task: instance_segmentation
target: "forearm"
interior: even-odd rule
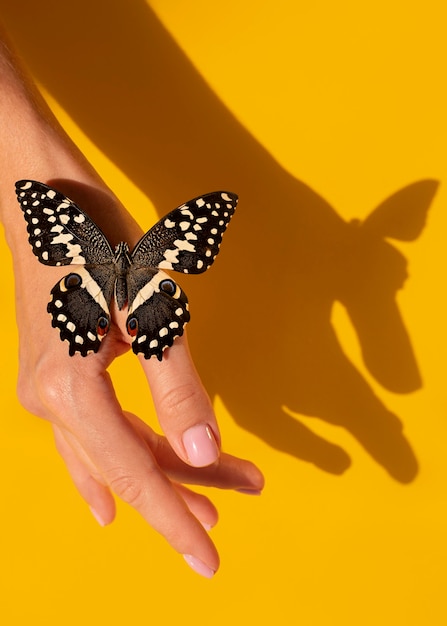
[[[7,240],[13,253],[27,243],[25,226],[15,195],[15,182],[20,179],[29,178],[52,184],[74,199],[106,230],[112,241],[117,240],[125,234],[129,240],[135,240],[140,234],[139,228],[64,131],[18,60],[4,31],[0,28],[0,219],[4,224]]]

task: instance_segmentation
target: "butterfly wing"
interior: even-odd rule
[[[109,307],[113,292],[115,280],[114,267],[101,266],[97,269],[80,267],[60,280],[51,291],[52,298],[47,308],[52,317],[52,326],[59,329],[61,339],[69,342],[69,353],[72,357],[77,351],[83,356],[99,350],[101,342],[110,328],[110,312]],[[104,274],[108,273],[108,279],[104,275],[101,287],[99,277],[100,273]]]
[[[16,194],[26,220],[30,243],[34,253],[42,263],[55,266],[76,265],[80,266],[57,283],[51,291],[52,297],[47,308],[52,317],[52,325],[60,330],[61,339],[69,341],[69,355],[79,352],[82,356],[98,351],[100,344],[110,327],[110,304],[113,294],[116,277],[113,252],[105,236],[92,220],[74,203],[60,192],[40,182],[28,180],[21,180],[16,183]]]
[[[135,354],[142,353],[146,359],[156,356],[160,360],[162,360],[163,351],[172,345],[175,339],[183,334],[185,325],[190,319],[187,296],[180,287],[162,270],[140,267],[142,268],[131,268],[128,275],[128,285],[129,303],[127,323],[127,331],[132,338],[132,348]]]
[[[60,192],[40,182],[29,180],[21,180],[16,183],[16,194],[26,220],[30,243],[34,253],[38,258],[40,262],[49,265],[90,264],[107,263],[113,259],[113,251],[105,236],[92,220],[73,202]]]
[[[235,210],[238,199],[236,195],[230,192],[213,192],[194,199],[177,208],[163,218],[148,231],[137,244],[132,253],[132,259],[135,265],[144,265],[162,269],[174,270],[179,272],[195,274],[204,272],[211,266],[218,254],[223,235]]]
[[[182,335],[189,316],[187,297],[180,287],[161,270],[170,269],[185,273],[201,273],[210,267],[218,253],[223,235],[237,205],[237,196],[229,192],[215,192],[197,198],[177,208],[162,219],[142,237],[132,253],[127,279],[128,310],[127,329],[133,340],[133,351],[148,358],[155,356],[160,360],[165,349],[171,345],[176,337]],[[77,352],[84,356],[92,351],[96,352],[110,325],[109,307],[116,281],[116,266],[113,252],[104,234],[80,208],[57,190],[37,181],[24,180],[16,182],[16,193],[27,223],[30,244],[34,253],[42,263],[50,265],[77,265],[81,266],[58,282],[52,290],[52,299],[47,308],[53,319],[52,324],[60,330],[61,338],[70,343],[70,354]]]
[[[160,360],[165,349],[173,344],[174,339],[183,334],[185,325],[190,319],[186,294],[162,269],[167,269],[192,274],[204,272],[210,267],[219,251],[222,238],[237,205],[237,196],[229,192],[215,192],[197,198],[179,207],[164,217],[142,237],[134,249],[131,256],[133,264],[128,276],[129,315],[127,321],[127,331],[133,338],[132,348],[135,353],[142,352],[145,358],[156,356]]]

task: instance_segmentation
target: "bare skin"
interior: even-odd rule
[[[14,182],[22,178],[34,179],[56,187],[75,201],[99,224],[113,245],[124,239],[133,247],[142,234],[138,225],[105,184],[59,125],[32,83],[17,62],[6,37],[2,34],[0,44],[0,162],[1,166],[0,213],[14,265],[18,318],[20,364],[17,395],[27,410],[51,423],[57,447],[79,491],[101,524],[111,523],[115,515],[114,494],[135,507],[151,526],[161,533],[176,551],[187,556],[187,561],[198,572],[209,577],[219,568],[219,556],[205,528],[217,522],[217,511],[209,499],[187,488],[183,484],[199,484],[258,493],[264,485],[262,473],[251,463],[220,452],[220,436],[213,409],[192,362],[185,336],[176,340],[161,363],[154,359],[140,361],[150,387],[159,420],[165,436],[156,435],[140,418],[123,410],[116,397],[107,369],[113,360],[128,351],[130,339],[125,331],[126,311],[113,310],[113,326],[99,352],[86,358],[68,356],[67,348],[50,324],[46,306],[51,288],[66,270],[41,266],[29,247],[25,224],[15,197]]]

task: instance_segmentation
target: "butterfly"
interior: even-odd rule
[[[210,267],[218,254],[223,235],[235,210],[238,199],[236,194],[223,191],[210,193],[196,198],[180,206],[161,219],[141,238],[131,252],[126,242],[119,243],[114,251],[101,229],[76,204],[63,194],[43,183],[31,180],[21,180],[16,183],[16,194],[24,215],[33,252],[43,264],[55,266],[74,266],[72,271],[59,281],[51,291],[52,298],[47,308],[52,317],[52,326],[59,329],[61,340],[69,341],[69,355],[96,353],[110,328],[111,322],[110,306],[113,296],[121,311],[127,303],[128,311],[126,329],[131,338],[134,354],[142,353],[146,359],[156,356],[161,362],[164,350],[172,345],[175,339],[183,334],[185,325],[190,319],[187,296],[181,288],[164,270],[173,270],[187,274],[200,274]]]

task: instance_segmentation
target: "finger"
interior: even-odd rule
[[[117,496],[134,507],[153,528],[162,534],[177,551],[188,556],[190,565],[201,564],[210,575],[217,570],[219,563],[217,552],[211,540],[203,527],[189,510],[185,502],[159,467],[147,445],[125,417],[117,401],[108,375],[92,376],[87,366],[82,379],[78,381],[77,390],[82,389],[82,394],[77,393],[76,401],[63,403],[64,415],[58,418],[65,421],[67,429],[76,439],[104,481]]]
[[[176,455],[166,437],[156,433],[143,421],[133,414],[126,411],[125,415],[141,438],[145,440],[152,451],[157,462],[161,469],[173,480],[180,483],[192,484],[215,487],[223,489],[231,489],[253,494],[261,492],[264,486],[264,478],[261,472],[253,463],[225,453],[221,454],[219,460],[211,466],[196,468],[185,463]]]
[[[114,520],[116,513],[116,508],[114,499],[108,487],[98,480],[93,474],[89,467],[90,463],[86,463],[86,459],[85,455],[81,454],[79,446],[73,447],[69,440],[73,438],[71,434],[62,430],[59,426],[53,424],[53,430],[57,450],[63,459],[73,481],[79,493],[89,506],[92,513],[96,520],[103,526],[107,525]]]
[[[210,500],[205,496],[192,491],[183,485],[178,484],[174,484],[174,487],[179,494],[183,499],[191,512],[200,522],[206,530],[210,530],[218,522],[218,514],[217,510]]]
[[[95,518],[103,526],[113,521],[116,512],[115,501],[109,489],[98,479],[96,471],[91,469],[91,463],[77,442],[69,432],[64,432],[59,426],[53,426],[56,448],[64,460],[73,481],[79,492],[89,506]],[[191,512],[201,523],[206,530],[217,524],[218,515],[216,509],[209,499],[202,495],[195,493],[182,485],[173,483],[174,488],[183,499]],[[171,450],[172,456],[178,459]]]
[[[172,347],[165,351],[161,362],[154,359],[146,360],[140,356],[141,363],[149,384],[158,418],[164,432],[176,454],[187,463],[196,467],[208,466],[216,462],[220,453],[220,436],[217,423],[211,403],[196,371],[190,355],[185,335],[176,339]]]

